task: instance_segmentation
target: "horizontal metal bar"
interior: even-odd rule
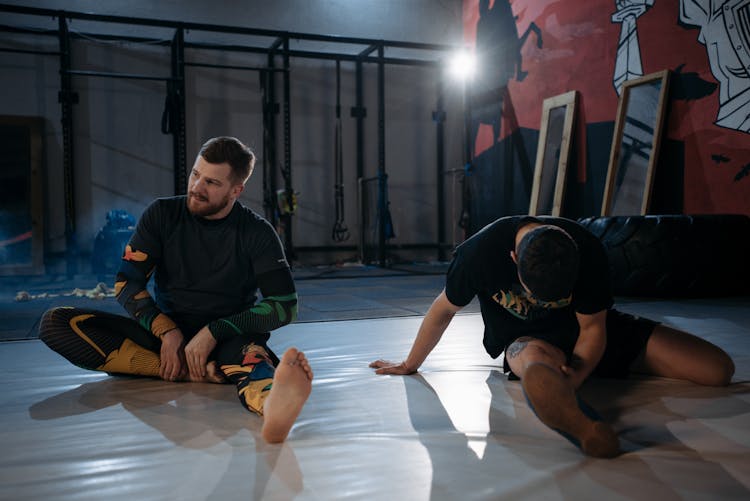
[[[180,80],[172,77],[160,77],[147,75],[105,72],[81,70],[68,70],[63,73],[81,76],[101,77],[145,80],[165,81]]]
[[[284,72],[288,70],[281,68],[272,68],[265,66],[243,66],[229,65],[211,64],[205,63],[185,62],[184,65],[186,66],[225,69],[244,70],[251,71],[261,71]]]
[[[435,249],[441,246],[441,244],[435,243],[415,243],[413,244],[386,244],[386,250],[410,250],[431,249]]]
[[[311,59],[348,61],[352,62],[361,61],[368,63],[379,63],[381,59],[376,56],[362,57],[356,54],[344,53],[328,52],[306,51],[293,49],[288,51],[281,49],[271,51],[274,55],[281,56],[287,54],[292,57]],[[194,49],[219,50],[233,52],[245,52],[263,54],[269,54],[269,49],[262,47],[255,47],[236,45],[229,45],[213,44],[193,42],[186,42],[184,47]],[[439,60],[430,60],[390,57],[381,58],[384,64],[408,65],[432,67],[444,64]]]
[[[428,67],[437,66],[443,64],[438,60],[430,60],[390,57],[385,57],[381,58],[376,56],[371,56],[361,57],[357,55],[305,51],[293,49],[285,52],[292,57],[319,59],[350,61],[354,62],[361,61],[368,63],[380,63],[396,65],[424,66]],[[278,55],[283,55],[285,51],[279,51]]]
[[[424,243],[414,243],[412,244],[388,244],[384,247],[388,250],[418,250],[444,248],[452,248],[452,244]],[[354,251],[358,250],[358,247],[353,245],[344,245],[338,246],[333,245],[329,246],[295,246],[295,252],[325,252],[348,251]],[[376,247],[376,245],[368,246],[369,247]]]
[[[316,34],[252,28],[201,23],[162,20],[125,16],[118,16],[49,9],[14,5],[0,4],[0,11],[13,13],[94,21],[168,28],[210,32],[229,33],[290,39],[360,45],[370,46],[374,44],[389,47],[438,51],[452,51],[458,47],[445,44],[436,44],[388,40],[379,40],[366,38]]]
[[[10,32],[26,34],[42,34],[57,35],[58,29],[40,29],[34,28],[13,26],[7,25],[0,25],[0,31],[6,32]]]
[[[359,54],[328,52],[293,50],[286,51],[282,49],[257,46],[229,45],[201,42],[187,42],[183,45],[187,48],[206,50],[217,50],[231,52],[238,52],[264,54],[272,53],[279,56],[287,54],[291,57],[311,59],[349,61],[353,62],[360,61],[368,63],[377,63],[381,61],[386,64],[433,67],[442,65],[441,60],[435,60],[389,57],[380,58],[376,56],[369,56],[363,57]],[[148,43],[152,45],[170,46],[170,40],[156,41],[151,38],[69,32],[72,38],[85,40],[94,39],[117,41],[127,41],[137,43]],[[11,27],[0,25],[0,31],[8,31],[57,36],[57,30],[36,31],[15,29]]]
[[[352,252],[357,250],[357,246],[353,245],[342,245],[338,246],[332,245],[326,246],[295,246],[295,252],[336,252],[338,251],[345,252],[349,251]]]
[[[124,35],[81,33],[73,31],[68,31],[69,36],[74,39],[81,39],[89,41],[122,41],[147,44],[151,45],[168,46],[171,44],[171,39],[156,40],[152,38]],[[59,37],[59,29],[39,29],[0,25],[0,32],[5,32],[38,35],[42,35]]]
[[[47,51],[24,49],[0,48],[0,52],[13,53],[33,54],[38,55],[42,55],[59,56],[61,52],[57,51]]]

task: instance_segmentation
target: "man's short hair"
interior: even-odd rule
[[[206,161],[213,164],[227,163],[231,166],[233,181],[244,184],[251,175],[254,168],[256,158],[252,150],[236,138],[232,137],[223,136],[210,139],[202,146],[199,155]]]
[[[577,245],[570,235],[561,228],[550,225],[543,225],[528,231],[520,241],[516,250],[518,269],[520,279],[536,298],[546,301],[555,301],[569,297],[572,292],[578,274],[579,264],[579,254]]]

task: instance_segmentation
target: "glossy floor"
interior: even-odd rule
[[[696,333],[724,347],[734,358],[738,369],[731,387],[706,388],[666,379],[592,380],[583,387],[582,394],[618,430],[625,454],[614,460],[588,459],[563,438],[541,425],[527,407],[519,383],[509,381],[500,373],[501,359],[491,360],[481,348],[482,317],[474,313],[458,315],[418,375],[406,377],[375,376],[366,365],[377,357],[399,359],[407,353],[421,319],[416,317],[300,323],[285,327],[274,334],[270,345],[279,353],[292,344],[305,350],[315,370],[313,393],[284,445],[265,445],[259,435],[261,420],[241,408],[232,386],[170,382],[109,376],[76,368],[35,340],[0,343],[0,499],[112,500],[123,499],[387,499],[391,500],[550,499],[750,499],[750,299],[723,300],[629,301],[620,307]]]

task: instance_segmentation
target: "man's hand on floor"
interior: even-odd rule
[[[396,363],[383,360],[377,360],[369,364],[369,368],[376,368],[376,374],[383,375],[407,375],[416,373],[417,371],[406,366],[405,362]]]

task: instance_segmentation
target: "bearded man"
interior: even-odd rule
[[[190,173],[187,195],[157,199],[146,208],[124,252],[115,285],[116,298],[131,318],[93,310],[63,307],[46,311],[40,323],[40,340],[79,367],[112,373],[159,377],[168,381],[232,382],[236,385],[241,404],[249,410],[264,417],[262,436],[271,443],[284,441],[311,391],[312,371],[303,352],[289,347],[280,360],[266,344],[272,331],[297,319],[297,293],[280,240],[270,223],[238,201],[255,164],[255,154],[235,137],[216,137],[203,144]],[[146,287],[153,274],[154,296]]]

